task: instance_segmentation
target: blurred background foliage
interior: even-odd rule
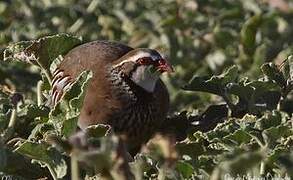
[[[29,179],[39,177],[69,178],[75,171],[70,171],[69,161],[74,162],[74,158],[78,157],[80,161],[89,161],[88,166],[99,172],[106,171],[114,179],[124,172],[123,178],[131,170],[137,179],[221,179],[227,173],[232,176],[241,175],[251,175],[262,176],[269,174],[284,177],[293,176],[293,157],[292,153],[293,141],[292,115],[293,109],[293,56],[287,58],[293,51],[293,2],[288,0],[134,0],[3,0],[0,3],[0,120],[0,173],[16,175]],[[82,137],[100,147],[91,152],[91,144],[85,149],[81,149],[67,139],[75,129],[78,113],[68,119],[67,109],[55,114],[37,102],[37,84],[43,79],[42,91],[51,88],[37,67],[17,61],[4,61],[4,49],[11,47],[17,49],[17,45],[7,46],[16,42],[34,40],[45,36],[66,33],[81,37],[84,42],[100,39],[120,41],[135,47],[148,47],[157,49],[169,58],[176,72],[162,77],[169,89],[172,102],[169,120],[163,128],[176,132],[177,145],[171,137],[158,137],[150,142],[148,147],[135,157],[135,161],[126,165],[120,161],[119,142],[115,136],[103,136],[109,128],[98,125],[89,128]],[[64,35],[45,37],[43,42],[54,42],[67,43],[71,38],[78,42],[77,38]],[[80,166],[82,177],[90,177],[96,174],[88,170],[86,166]],[[54,44],[48,43],[42,49],[48,50],[49,58],[39,58],[44,61],[54,57],[49,50],[54,48]],[[33,43],[38,44],[40,41],[20,42],[18,48]],[[31,159],[45,165],[49,169],[41,168],[37,163],[31,163]],[[73,152],[67,152],[68,145]]]
[[[1,0],[0,5],[0,46],[1,52],[9,43],[34,39],[44,36],[64,32],[83,37],[84,42],[99,39],[106,39],[120,41],[135,47],[149,47],[158,49],[169,58],[176,69],[176,73],[168,77],[164,77],[171,93],[172,111],[178,111],[183,109],[205,108],[207,104],[218,103],[222,100],[217,97],[204,93],[195,93],[179,91],[181,87],[190,80],[193,75],[205,75],[218,74],[231,65],[237,64],[244,75],[254,78],[261,74],[260,65],[265,62],[272,61],[279,64],[292,52],[293,32],[293,2],[284,0],[160,0],[149,0],[145,1],[137,0],[122,0],[118,1],[112,0],[20,0]],[[16,91],[27,92],[40,78],[34,69],[26,67],[28,71],[23,71],[25,65],[17,63],[8,65],[1,61],[0,71],[1,77],[0,83],[18,84]]]

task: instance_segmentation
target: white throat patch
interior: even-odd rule
[[[141,87],[145,89],[145,90],[149,92],[153,92],[158,79],[159,79],[159,77],[160,73],[150,73],[152,72],[148,69],[151,67],[147,66],[140,66],[132,73],[131,80]]]

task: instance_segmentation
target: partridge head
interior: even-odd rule
[[[140,48],[142,49],[136,49],[131,51],[125,55],[121,58],[121,62],[116,65],[114,65],[114,68],[118,68],[120,66],[122,71],[124,75],[129,77],[135,84],[141,87],[148,92],[153,92],[160,75],[165,72],[172,72],[173,70],[172,66],[168,63],[168,61],[161,56],[157,51],[150,49],[146,49]]]
[[[76,79],[80,73],[86,70],[92,70],[93,76],[87,89],[79,119],[78,124],[81,129],[85,129],[87,126],[101,123],[104,124],[109,124],[117,135],[123,135],[126,139],[127,146],[130,152],[134,154],[138,151],[141,145],[154,135],[163,124],[167,114],[169,106],[169,95],[164,83],[160,80],[160,75],[165,72],[173,72],[172,67],[167,60],[160,55],[156,50],[143,48],[134,49],[121,43],[106,41],[96,41],[84,44],[73,49],[68,53],[53,74],[54,77],[52,82],[51,101],[52,105],[58,103],[66,91]]]

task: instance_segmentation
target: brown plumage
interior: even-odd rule
[[[81,129],[83,129],[90,125],[101,123],[111,125],[115,133],[119,135],[125,135],[128,148],[132,154],[139,150],[140,146],[148,140],[158,129],[162,124],[166,117],[169,105],[169,94],[163,82],[157,77],[158,71],[162,72],[171,70],[171,66],[155,50],[147,49],[134,49],[125,45],[116,42],[102,41],[94,41],[77,47],[70,51],[53,74],[52,93],[51,102],[55,105],[61,98],[64,94],[67,88],[71,85],[81,72],[85,70],[91,70],[93,73],[93,77],[87,89],[78,124]],[[152,73],[154,67],[156,71]]]

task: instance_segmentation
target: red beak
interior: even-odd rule
[[[170,73],[174,72],[174,69],[171,64],[168,63],[165,59],[161,59],[160,61],[159,59],[159,63],[157,67],[158,69],[161,73],[165,72]]]

